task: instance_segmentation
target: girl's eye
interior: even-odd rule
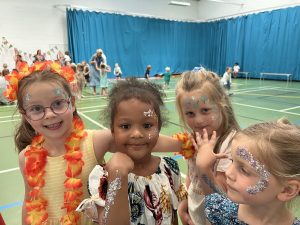
[[[205,113],[207,113],[211,110],[208,108],[204,108],[200,110],[202,111],[200,112]]]
[[[145,125],[144,123],[144,128],[148,129],[152,127],[152,124],[150,124],[146,123]]]
[[[119,126],[123,129],[129,129],[130,127],[130,125],[128,124],[123,124]]]
[[[26,110],[27,112],[32,113],[38,113],[43,112],[44,108],[43,106],[39,105],[34,105],[32,106],[31,106],[27,109]]]
[[[65,106],[66,102],[66,100],[62,99],[54,101],[51,105],[52,108],[57,109]]]
[[[195,114],[192,112],[187,112],[184,114],[188,117],[193,117]]]
[[[247,176],[250,176],[250,174],[244,167],[240,166],[240,169],[241,173],[242,173]]]

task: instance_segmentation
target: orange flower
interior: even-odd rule
[[[82,185],[81,179],[73,178],[67,178],[64,183],[64,186],[67,188],[80,188]]]
[[[192,142],[189,137],[188,133],[178,133],[174,135],[173,134],[173,138],[177,139],[177,140],[182,142],[182,148],[180,152],[178,153],[180,154],[186,159],[192,158],[195,153],[195,149],[192,143]]]
[[[67,202],[76,200],[77,197],[82,195],[84,193],[80,190],[69,190],[68,192],[67,190],[64,194],[64,198]]]
[[[61,223],[64,225],[72,225],[79,224],[81,215],[74,211],[81,202],[81,197],[83,193],[81,189],[82,185],[81,179],[77,178],[81,174],[84,163],[82,159],[82,153],[80,149],[81,140],[88,134],[84,129],[83,123],[79,117],[74,117],[73,122],[73,130],[71,134],[67,139],[65,145],[66,153],[64,156],[67,166],[65,173],[67,177],[64,183],[66,190],[64,194],[64,203],[62,208],[66,208],[67,212],[68,213],[61,218]],[[27,182],[31,189],[27,194],[29,198],[26,202],[27,215],[26,222],[27,224],[38,225],[44,224],[47,220],[48,216],[46,209],[48,203],[47,200],[42,197],[42,188],[45,184],[44,176],[45,174],[45,168],[47,161],[47,150],[41,147],[44,140],[42,136],[39,135],[34,137],[30,146],[25,153],[25,175]],[[32,70],[42,69],[50,64],[46,63],[38,63]],[[57,69],[55,65],[49,65],[53,66]]]
[[[26,62],[20,62],[18,65],[18,70],[20,71],[15,71],[15,70],[10,74],[6,76],[6,79],[9,83],[7,89],[4,93],[6,97],[7,98],[13,102],[16,98],[16,94],[18,90],[18,82],[25,77],[28,76],[34,72],[46,70],[50,70],[50,71],[59,75],[63,77],[69,82],[70,82],[74,81],[75,77],[75,72],[69,67],[61,67],[58,63],[50,61],[46,61],[42,62],[38,62],[34,63],[30,68]]]

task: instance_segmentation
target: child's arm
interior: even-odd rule
[[[152,151],[155,152],[177,152],[181,151],[182,144],[183,143],[169,136],[164,135],[160,134],[156,145],[155,146]]]
[[[22,151],[21,151],[18,157],[19,161],[19,167],[23,178],[25,190],[24,199],[22,207],[22,225],[26,225],[26,218],[27,214],[25,200],[26,200],[26,196],[29,190],[29,188],[27,182],[25,178],[24,172],[25,164],[25,155],[24,157],[25,150],[24,150]]]
[[[178,209],[178,213],[180,217],[181,221],[183,225],[194,225],[188,212],[188,199],[185,199],[179,203]],[[185,181],[186,186],[187,190],[188,190],[190,183],[190,179],[188,175],[187,174]]]
[[[107,221],[106,225],[113,225],[120,224],[125,225],[130,224],[130,219],[128,197],[128,173],[133,170],[134,164],[130,157],[123,153],[115,152],[105,167],[108,172],[108,189],[106,203],[103,212],[98,211],[99,215],[99,224],[101,224],[103,217]]]
[[[214,154],[213,150],[217,140],[215,130],[210,140],[205,128],[203,131],[203,136],[201,137],[199,133],[196,133],[196,140],[197,141],[193,140],[194,147],[197,149],[197,154],[196,163],[199,168],[199,172],[202,174],[200,179],[202,186],[205,195],[216,192],[220,192],[216,184],[218,184],[218,186],[225,187],[225,178],[224,173],[216,172],[214,170],[214,166],[217,160],[223,158],[227,158],[227,154]]]
[[[116,152],[116,150],[113,138],[110,129],[106,129],[102,130],[98,130],[94,131],[93,141],[96,157],[98,160],[103,158],[106,152]],[[160,134],[157,143],[153,149],[154,152],[179,152],[181,149],[182,143],[179,141],[168,136]]]

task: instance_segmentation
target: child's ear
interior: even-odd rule
[[[296,180],[289,180],[287,181],[286,181],[282,192],[279,193],[278,196],[277,196],[280,201],[284,201],[285,202],[289,201],[294,198],[298,196],[300,191],[300,181]]]

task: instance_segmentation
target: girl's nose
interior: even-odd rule
[[[234,178],[234,174],[233,167],[235,166],[231,165],[230,165],[228,169],[226,170],[225,174],[227,179],[232,180],[233,182]]]
[[[143,135],[142,131],[138,128],[134,128],[131,134],[131,137],[135,138],[139,138],[143,137]]]
[[[56,115],[50,107],[48,107],[43,110],[45,110],[44,113],[44,118],[49,118],[57,116]]]

